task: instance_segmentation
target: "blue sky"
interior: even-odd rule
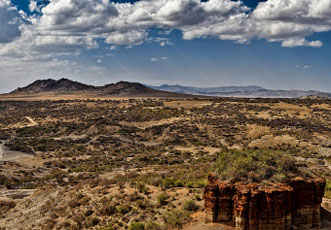
[[[100,0],[54,0],[46,1],[0,0],[0,92],[6,92],[39,79],[64,77],[92,84],[100,85],[121,80],[135,81],[150,84],[178,84],[196,86],[257,85],[273,89],[314,89],[331,92],[331,14],[323,10],[331,5],[331,0],[322,0],[317,5],[315,0],[291,0],[286,4],[286,0],[270,0],[265,3],[247,0],[240,3],[227,0],[200,1],[196,0],[177,0],[177,2],[157,0],[130,1],[117,1],[116,5]]]

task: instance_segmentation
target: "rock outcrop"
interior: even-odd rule
[[[320,215],[320,205],[324,196],[325,180],[321,178],[316,178],[307,180],[300,178],[291,179],[289,183],[285,184],[280,183],[267,186],[263,186],[259,184],[254,184],[232,183],[219,181],[216,176],[209,176],[209,183],[205,188],[204,194],[206,218],[206,222],[219,222],[234,226],[236,230],[276,230],[299,229],[319,229],[321,224]]]

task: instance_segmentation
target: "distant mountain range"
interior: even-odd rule
[[[210,96],[231,97],[248,97],[255,98],[259,97],[264,98],[297,98],[311,96],[320,97],[331,98],[331,93],[327,93],[314,90],[272,90],[268,89],[258,86],[253,85],[251,86],[234,86],[212,87],[205,87],[207,88],[199,87],[194,87],[178,85],[169,85],[165,84],[166,85],[156,86],[147,85],[154,89],[172,92],[189,94]]]
[[[59,80],[48,79],[46,80],[38,80],[24,87],[15,90],[9,93],[9,95],[26,95],[30,96],[36,94],[51,94],[55,95],[76,94],[91,94],[95,96],[131,96],[154,97],[194,97],[194,95],[207,96],[232,97],[242,97],[255,98],[259,97],[264,98],[294,98],[307,97],[311,96],[316,97],[331,98],[331,94],[313,90],[272,90],[257,86],[234,86],[212,87],[205,88],[201,87],[194,87],[178,85],[164,85],[158,86],[144,85],[140,83],[122,81],[102,86],[94,86],[63,78]]]

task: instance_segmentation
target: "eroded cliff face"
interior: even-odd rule
[[[294,228],[301,229],[316,229],[320,228],[320,206],[324,194],[325,180],[321,178],[317,178],[306,180],[299,178],[294,178],[287,184],[274,184],[271,186],[262,186],[258,184],[248,184],[223,182],[218,180],[216,176],[209,176],[209,183],[205,188],[204,194],[206,218],[206,222],[221,222],[230,225],[234,225],[236,230],[285,230]]]

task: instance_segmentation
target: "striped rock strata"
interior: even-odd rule
[[[324,196],[325,180],[321,178],[317,178],[306,180],[299,178],[295,178],[285,185],[281,183],[270,186],[263,186],[253,183],[254,184],[232,183],[219,181],[216,176],[209,176],[209,184],[205,187],[204,196],[205,204],[206,222],[218,222],[234,226],[236,230],[272,230],[303,229],[319,229],[321,224],[320,215],[320,205]]]

